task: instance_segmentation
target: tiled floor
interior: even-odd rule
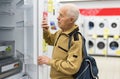
[[[102,57],[94,56],[95,60],[96,59],[99,70],[99,79],[120,79],[120,57]]]

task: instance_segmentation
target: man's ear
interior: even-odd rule
[[[74,21],[74,17],[71,17],[70,19],[70,23],[73,23]]]

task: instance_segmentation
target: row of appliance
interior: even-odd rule
[[[89,17],[91,18],[88,17],[84,19],[85,21],[84,20],[85,31],[87,31],[87,35],[93,35],[91,34],[102,35],[120,35],[120,21],[119,17],[115,17],[111,18],[107,17],[108,18],[102,17]]]
[[[112,36],[107,38],[108,39],[103,38],[103,36],[97,37],[98,38],[94,38],[90,36],[85,39],[87,39],[86,43],[87,49],[89,54],[96,55],[100,55],[115,56],[120,56],[120,38],[116,39]]]

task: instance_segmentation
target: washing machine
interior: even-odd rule
[[[96,25],[96,31],[97,29],[96,34],[98,35],[102,35],[107,34],[108,31],[106,30],[109,30],[108,25],[108,20],[104,18],[97,18],[99,19],[95,19],[97,20]]]
[[[85,32],[86,35],[91,35],[96,34],[96,20],[93,18],[86,18],[84,21],[85,30],[86,34]]]
[[[87,37],[86,40],[86,47],[89,55],[90,54],[94,54],[95,52],[95,39],[91,37]]]
[[[114,37],[109,37],[108,40],[108,55],[113,56],[120,56],[120,38],[118,39],[112,38]]]
[[[95,49],[95,54],[98,55],[107,55],[107,39],[105,39],[101,36],[102,37],[98,37],[96,40]]]
[[[107,23],[109,23],[109,27],[110,31],[109,30],[109,35],[119,35],[120,33],[120,29],[119,31],[120,27],[120,19],[118,18],[113,18],[108,20],[110,21]]]

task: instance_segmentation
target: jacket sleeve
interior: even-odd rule
[[[68,75],[72,75],[76,73],[79,69],[81,65],[83,57],[82,59],[82,41],[81,37],[79,37],[80,39],[76,41],[72,41],[72,45],[68,52],[67,51],[68,55],[66,60],[53,59],[49,61],[49,64],[56,69],[56,70]]]
[[[43,31],[43,38],[44,38],[46,43],[48,43],[48,44],[53,46],[54,44],[57,33],[57,32],[53,34],[51,33],[50,33],[49,29],[48,31]]]

